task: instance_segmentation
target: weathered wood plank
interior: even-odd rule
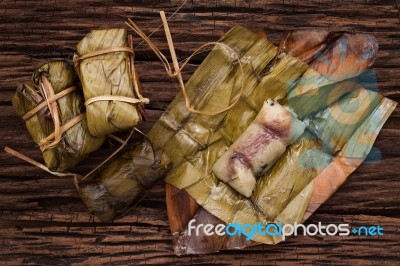
[[[289,239],[284,244],[275,246],[255,246],[239,252],[235,251],[226,251],[219,254],[212,254],[205,256],[189,256],[177,258],[171,255],[170,250],[172,248],[170,243],[165,242],[165,237],[170,237],[168,225],[152,225],[134,222],[128,223],[115,223],[111,225],[88,223],[80,223],[72,224],[68,223],[46,222],[35,224],[28,221],[17,221],[12,223],[22,229],[16,232],[5,229],[1,231],[4,238],[8,243],[6,259],[18,263],[58,263],[67,264],[71,262],[80,263],[144,263],[142,262],[186,265],[190,263],[229,265],[235,261],[242,261],[244,265],[260,265],[271,264],[286,265],[291,263],[302,264],[311,264],[317,261],[321,263],[344,264],[350,263],[358,265],[366,262],[370,264],[393,265],[398,262],[396,255],[399,245],[396,236],[398,229],[395,225],[400,222],[398,218],[389,218],[382,216],[356,215],[349,215],[337,214],[333,220],[330,214],[318,214],[313,217],[313,221],[320,221],[330,223],[350,223],[355,226],[374,223],[379,224],[385,228],[385,236],[373,239],[366,237],[309,237],[301,236]],[[324,258],[324,254],[338,254],[335,256],[328,256]],[[21,239],[26,244],[21,247]],[[383,256],[385,261],[380,261]]]

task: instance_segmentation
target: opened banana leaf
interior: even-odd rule
[[[89,211],[101,220],[105,222],[112,220],[118,214],[122,212],[146,189],[150,188],[154,182],[164,177],[171,167],[170,161],[167,155],[162,150],[152,146],[149,142],[144,141],[133,149],[123,154],[115,160],[110,163],[98,176],[91,176],[77,183],[78,191],[84,203]]]
[[[276,57],[276,47],[251,32],[239,27],[233,27],[220,41],[232,48],[240,55],[243,73],[233,54],[217,45],[187,83],[186,88],[194,108],[206,112],[211,112],[223,109],[233,103],[240,91],[242,78],[244,82],[244,90],[238,103],[231,109],[224,113],[212,117],[191,113],[186,109],[182,94],[178,95],[147,135],[152,141],[167,152],[174,166],[166,178],[166,182],[180,189],[184,189],[198,204],[225,223],[237,222],[243,224],[265,223],[279,221],[286,223],[302,220],[313,197],[314,186],[313,182],[348,144],[359,128],[366,127],[378,131],[395,107],[396,103],[362,88],[357,82],[357,78],[336,83],[317,72],[296,58],[283,55]],[[212,166],[247,128],[268,98],[274,99],[290,108],[308,123],[308,129],[298,141],[290,146],[273,167],[259,179],[255,191],[250,199],[239,194],[228,185],[218,180],[212,172]],[[187,235],[184,230],[176,248],[178,254],[197,253],[196,249],[184,246]],[[273,237],[257,235],[252,240],[273,245],[281,240]],[[356,102],[360,103],[370,98],[368,105],[358,108]],[[348,103],[350,110],[341,108]],[[380,110],[381,116],[376,114],[374,110]],[[273,68],[269,65],[275,58]],[[373,140],[366,145],[372,147]]]
[[[77,46],[77,52],[79,56],[77,60],[79,72],[87,107],[87,117],[90,133],[95,136],[103,136],[113,132],[129,129],[137,125],[142,119],[139,109],[139,103],[129,102],[129,99],[137,99],[138,95],[135,95],[135,86],[133,78],[134,73],[133,62],[130,57],[132,55],[125,49],[129,49],[126,30],[122,29],[110,29],[108,30],[93,30],[80,41]],[[96,99],[94,102],[87,102]],[[106,98],[100,99],[101,96]],[[125,100],[121,99],[122,96]]]
[[[55,131],[55,115],[59,115],[59,122],[60,126],[65,126],[76,118],[81,117],[82,119],[78,120],[63,132],[59,141],[50,147],[42,147],[43,156],[46,166],[52,171],[56,171],[60,172],[72,167],[85,158],[90,153],[98,149],[102,144],[105,138],[103,137],[94,137],[89,133],[86,119],[84,119],[84,102],[83,97],[77,86],[78,80],[76,76],[72,65],[64,61],[53,61],[42,66],[34,73],[33,77],[34,85],[23,85],[19,86],[12,100],[12,103],[18,115],[24,118],[27,128],[35,143],[42,145],[45,141],[49,140],[49,136],[54,135]],[[68,90],[71,90],[60,98],[48,105],[45,101],[53,96],[48,94],[59,95]],[[51,91],[46,91],[47,87],[42,85],[48,81],[51,85]],[[51,112],[54,104],[56,105],[56,113]]]

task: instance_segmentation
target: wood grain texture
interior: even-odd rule
[[[335,223],[347,222],[355,226],[379,224],[384,228],[385,235],[379,238],[355,237],[296,237],[276,246],[259,245],[240,251],[227,251],[210,255],[177,257],[173,254],[171,236],[166,212],[164,185],[160,180],[126,216],[107,224],[101,223],[85,211],[71,179],[52,176],[0,151],[0,261],[4,264],[16,265],[25,264],[59,265],[80,264],[172,264],[263,265],[313,264],[362,265],[397,265],[400,260],[400,199],[398,195],[400,186],[400,108],[398,107],[382,130],[375,145],[381,152],[382,162],[363,164],[333,196],[310,218],[310,222]],[[40,161],[41,153],[36,149],[22,122],[11,107],[11,98],[17,85],[29,80],[34,69],[51,59],[71,58],[77,42],[93,28],[124,27],[125,17],[131,17],[148,34],[160,25],[158,11],[165,10],[170,15],[183,1],[132,1],[120,0],[54,1],[2,0],[0,6],[0,148],[9,145]],[[374,67],[378,78],[380,92],[393,99],[400,102],[400,42],[399,1],[297,1],[223,0],[203,1],[192,0],[169,22],[179,59],[183,59],[203,43],[216,40],[234,25],[264,29],[275,44],[286,30],[310,27],[322,27],[332,30],[346,30],[371,33],[377,38],[380,48]],[[178,92],[177,83],[165,76],[160,63],[145,44],[136,49],[136,59],[145,97],[152,99],[148,112],[149,120],[140,127],[146,132]],[[113,150],[107,142],[101,150],[76,168],[76,172],[85,173]],[[168,48],[161,30],[152,35],[154,42],[167,54]],[[186,80],[205,56],[200,54],[185,71]]]

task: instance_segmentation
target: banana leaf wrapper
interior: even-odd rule
[[[278,57],[270,71],[265,74],[265,70],[276,55],[276,48],[267,41],[240,27],[234,27],[221,40],[240,54],[244,71],[243,76],[234,57],[230,52],[216,46],[185,86],[195,108],[208,112],[223,109],[231,104],[240,90],[241,84],[240,79],[244,77],[245,85],[243,93],[236,106],[223,114],[210,117],[190,113],[185,109],[183,97],[180,93],[150,131],[148,135],[152,142],[166,150],[174,166],[166,178],[166,182],[185,191],[200,205],[219,220],[225,223],[237,222],[251,224],[273,222],[278,220],[284,223],[302,220],[311,201],[314,189],[313,180],[323,172],[330,162],[334,162],[336,153],[349,145],[354,133],[366,123],[365,127],[378,131],[395,107],[394,102],[380,96],[374,96],[367,108],[358,109],[350,123],[343,126],[343,122],[349,117],[342,114],[340,106],[354,98],[356,102],[370,96],[369,92],[357,85],[357,78],[336,82],[328,79],[297,59],[287,56]],[[246,199],[224,183],[219,181],[211,172],[212,165],[249,125],[267,98],[272,98],[287,104],[302,119],[308,119],[309,129],[299,141],[288,147],[285,153],[269,171],[259,179],[256,191],[250,199]],[[186,229],[176,238],[175,252],[179,255],[219,250],[223,248],[241,248],[252,244],[241,240],[226,239],[219,247],[214,248],[191,246],[187,243],[198,243],[187,235]],[[269,244],[276,244],[280,239],[267,236],[254,236],[253,241]],[[365,148],[364,153],[372,146],[374,139],[370,139]],[[334,110],[333,118],[328,116],[330,110]],[[275,207],[269,212],[265,211],[272,205]],[[331,143],[331,138],[337,136],[336,140]],[[277,188],[282,195],[277,195]],[[349,95],[339,101],[345,94]],[[381,116],[374,111],[378,109]],[[273,183],[271,188],[268,179]]]
[[[84,119],[63,133],[62,139],[57,146],[44,150],[43,155],[44,161],[47,167],[52,171],[62,172],[74,166],[79,162],[87,157],[89,153],[97,150],[101,146],[105,139],[104,137],[94,137],[89,133],[87,121]],[[78,80],[76,76],[72,65],[64,61],[53,61],[42,66],[36,70],[33,76],[34,85],[28,85],[25,84],[18,87],[16,93],[13,97],[12,104],[18,115],[22,117],[27,113],[45,100],[44,92],[41,86],[41,80],[42,76],[47,77],[51,84],[56,94],[72,86],[77,86]],[[26,126],[34,142],[38,144],[44,139],[54,132],[54,121],[47,106],[25,121]],[[85,112],[83,95],[78,89],[69,93],[57,100],[58,109],[61,125],[65,125],[69,121],[75,117]]]
[[[144,141],[131,150],[123,154],[102,170],[98,176],[91,176],[77,183],[78,191],[84,203],[88,210],[102,221],[105,222],[111,221],[117,215],[123,213],[136,198],[144,191],[152,186],[154,182],[164,177],[171,167],[171,162],[165,152],[153,146],[148,142]]]
[[[134,90],[130,60],[131,55],[127,52],[121,51],[115,51],[90,57],[80,61],[78,67],[84,95],[86,101],[94,97],[103,96],[122,96],[132,98],[136,98]],[[141,116],[138,110],[139,104],[113,100],[103,100],[88,104],[86,108],[88,124],[90,133],[95,136],[103,136],[113,132],[125,130],[136,126],[141,120]],[[122,29],[110,29],[106,30],[93,30],[80,41],[77,46],[77,53],[81,57],[91,53],[114,47],[128,47],[127,34],[126,30]]]

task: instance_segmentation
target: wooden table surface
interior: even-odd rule
[[[285,265],[292,264],[395,265],[400,263],[400,147],[400,111],[398,107],[381,131],[375,145],[381,151],[382,159],[379,163],[364,164],[348,179],[347,183],[310,218],[310,222],[335,223],[345,222],[354,225],[381,225],[384,229],[384,237],[296,237],[276,246],[261,245],[239,251],[224,251],[217,254],[178,257],[174,255],[165,204],[164,183],[160,180],[126,216],[111,223],[102,223],[87,213],[70,178],[54,177],[0,151],[0,263],[7,264],[69,265],[73,263],[96,265],[101,264],[202,264]],[[164,9],[169,15],[184,1],[72,0],[65,1],[45,0],[2,0],[0,7],[0,148],[8,145],[40,161],[41,155],[28,134],[23,123],[13,110],[10,100],[18,84],[28,81],[34,69],[49,60],[71,58],[78,41],[93,28],[124,27],[125,18],[130,17],[148,34],[161,24],[158,12]],[[272,42],[277,43],[284,32],[291,29],[320,27],[332,30],[348,30],[373,34],[378,40],[380,48],[374,67],[379,81],[379,90],[386,96],[400,102],[400,64],[399,1],[300,1],[282,0],[207,1],[191,0],[169,21],[179,58],[183,59],[203,43],[216,40],[234,25],[264,29]],[[178,92],[177,83],[166,77],[160,64],[147,46],[143,44],[136,49],[136,60],[145,96],[153,100],[148,109],[149,119],[141,128],[147,131]],[[106,144],[75,170],[81,173],[86,172],[113,150],[111,145]],[[153,35],[153,40],[162,51],[168,51],[162,30]],[[194,61],[185,71],[186,80],[200,62],[201,58]]]

